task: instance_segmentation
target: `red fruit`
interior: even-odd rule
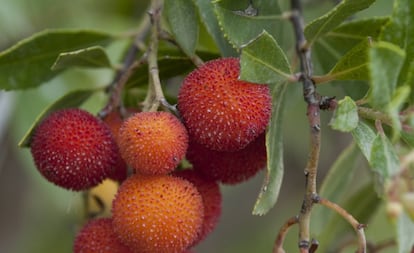
[[[186,129],[176,117],[169,113],[165,112],[144,112],[135,114],[124,122],[120,130],[119,140],[120,152],[125,161],[138,172],[144,174],[166,174],[174,170],[185,155],[188,145],[188,137]]]
[[[219,181],[225,184],[236,184],[247,180],[255,175],[259,171],[265,167],[267,159],[265,141],[265,134],[262,134],[255,140],[246,147],[244,149],[232,152],[223,152],[211,150],[197,143],[191,142],[187,154],[187,158],[193,165],[194,169],[199,171],[208,178]]]
[[[82,190],[87,189],[100,183],[108,175],[115,163],[117,154],[117,146],[108,127],[101,121],[88,112],[78,109],[67,109],[54,112],[50,115],[42,122],[37,127],[31,143],[31,151],[36,165],[41,174],[48,180],[61,187],[74,190]]]
[[[112,110],[107,116],[102,119],[109,128],[117,143],[118,143],[119,135],[119,131],[123,121],[121,114],[116,110]],[[119,152],[118,151],[117,159],[115,165],[112,170],[109,174],[108,177],[118,182],[120,182],[124,181],[127,177],[128,172],[128,168],[126,163]]]
[[[178,109],[188,130],[190,138],[196,142],[202,144],[210,149],[221,151],[235,151],[243,148],[258,136],[264,131],[269,121],[271,112],[271,99],[269,87],[266,85],[261,85],[239,80],[238,79],[240,72],[239,59],[235,58],[224,58],[207,62],[196,70],[190,73],[185,79],[178,95]]]
[[[167,175],[160,175],[152,176],[135,174],[122,183],[116,196],[113,203],[113,218],[114,230],[121,241],[131,249],[137,252],[144,253],[180,253],[188,249],[197,238],[201,229],[204,213],[202,199],[196,188],[189,182],[180,178]]]
[[[120,242],[117,237],[113,230],[112,223],[112,219],[108,218],[99,218],[101,219],[91,220],[80,230],[75,239],[74,244],[74,253],[132,253],[132,251]]]
[[[174,176],[180,177],[189,181],[196,187],[200,194],[203,200],[204,210],[204,219],[203,224],[200,235],[193,245],[194,245],[206,238],[209,233],[213,231],[217,224],[221,213],[221,204],[222,198],[219,186],[217,182],[206,178],[197,171],[190,169],[185,170],[174,172]]]

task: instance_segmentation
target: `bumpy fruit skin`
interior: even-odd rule
[[[166,174],[174,170],[184,157],[188,147],[188,136],[187,131],[184,126],[176,117],[169,113],[165,112],[144,112],[135,114],[124,122],[120,130],[119,139],[120,152],[125,161],[138,173],[152,175]]]
[[[103,118],[103,122],[108,126],[118,145],[119,135],[119,131],[123,122],[123,120],[121,114],[116,110],[112,110],[107,116]],[[108,177],[113,180],[120,182],[124,181],[127,177],[128,172],[128,168],[126,163],[119,152],[118,151],[117,159],[115,164],[112,170],[109,174]]]
[[[187,154],[187,158],[192,164],[195,170],[199,171],[208,178],[219,181],[225,184],[235,184],[243,182],[251,178],[262,169],[265,168],[267,159],[265,141],[265,134],[263,133],[256,139],[247,146],[244,149],[232,152],[223,152],[210,150],[203,146],[194,142],[190,141],[190,145]]]
[[[197,238],[200,232],[203,220],[204,212],[202,198],[195,187],[189,182],[183,179],[167,175],[143,175],[135,174],[122,183],[116,196],[113,203],[113,218],[114,230],[122,242],[134,251],[142,253],[181,253],[190,247]]]
[[[40,172],[46,179],[55,184],[64,188],[74,190],[85,190],[100,183],[107,176],[114,166],[118,152],[116,144],[110,131],[104,123],[90,113],[80,109],[65,109],[53,113],[46,118],[36,129],[31,144],[31,151],[35,164]]]
[[[90,220],[78,233],[75,239],[74,244],[74,253],[132,253],[132,251],[120,242],[117,237],[113,230],[112,219],[108,218],[99,218],[101,219]]]
[[[198,238],[193,244],[195,245],[207,237],[207,235],[213,231],[217,224],[219,220],[221,213],[221,206],[222,198],[219,185],[215,180],[208,179],[197,171],[192,169],[188,169],[180,171],[174,172],[174,176],[180,177],[189,181],[196,187],[200,194],[203,200],[204,210],[204,219],[202,228],[200,234]]]
[[[179,111],[188,130],[190,138],[196,142],[204,145],[210,149],[221,151],[235,151],[243,148],[264,131],[269,122],[271,111],[271,99],[269,87],[266,85],[261,85],[238,80],[240,72],[239,59],[235,58],[223,58],[207,62],[203,65],[189,74],[185,79],[179,92],[177,105]]]

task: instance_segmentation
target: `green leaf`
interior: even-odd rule
[[[413,60],[410,64],[408,71],[408,74],[406,79],[403,85],[406,85],[411,87],[411,91],[410,102],[413,102],[414,100],[414,62]]]
[[[362,153],[369,162],[370,162],[372,145],[376,137],[376,135],[374,131],[367,125],[361,121],[359,121],[358,126],[351,132],[353,136],[353,137],[356,142]]]
[[[60,98],[56,101],[50,105],[38,116],[24,136],[19,143],[18,146],[22,148],[26,147],[30,147],[31,138],[38,124],[46,117],[53,112],[59,110],[66,108],[78,107],[90,97],[94,93],[101,90],[101,88],[98,89],[76,90],[68,93]]]
[[[357,191],[341,204],[342,208],[352,215],[359,222],[366,225],[375,214],[380,204],[379,198],[373,189],[372,183],[368,183]],[[327,225],[323,228],[323,232],[318,237],[320,240],[318,251],[325,252],[339,252],[339,245],[337,239],[346,237],[347,233],[355,233],[350,224],[345,221],[342,217],[335,213],[333,217],[328,221]]]
[[[323,181],[321,187],[319,191],[319,195],[324,198],[337,203],[342,200],[346,193],[348,193],[353,181],[352,180],[354,173],[357,168],[358,156],[360,153],[354,141],[342,152],[330,169]],[[326,222],[334,215],[328,208],[324,208],[317,212],[312,220],[319,224],[315,228],[318,230],[314,233],[320,233],[322,229],[326,226]]]
[[[12,47],[0,53],[0,89],[10,90],[31,88],[38,86],[54,77],[60,73],[60,71],[52,71],[51,67],[60,53],[72,51],[96,45],[107,45],[113,38],[111,35],[95,31],[79,30],[46,30],[21,41],[16,44]]]
[[[393,131],[393,140],[397,140],[400,136],[400,131],[401,133],[402,127],[400,117],[400,111],[403,106],[406,102],[409,97],[411,89],[410,86],[407,85],[397,88],[388,106],[387,110],[388,114],[391,118]]]
[[[179,51],[167,50],[160,50],[158,57],[158,66],[161,80],[163,80],[176,76],[182,75],[187,73],[195,68],[194,63],[186,56]],[[127,82],[126,88],[142,85],[148,84],[148,70],[147,65],[143,65],[135,71]],[[201,57],[204,60],[209,60],[214,59],[219,57],[220,55],[214,53],[202,51],[196,51],[197,55]]]
[[[193,0],[198,9],[201,20],[219,48],[222,55],[225,56],[235,56],[236,52],[233,48],[225,38],[220,28],[217,17],[214,10],[214,5],[212,1],[198,0]]]
[[[279,85],[276,85],[272,94],[272,116],[268,132],[266,136],[267,156],[268,157],[266,173],[262,187],[252,212],[255,215],[265,215],[274,205],[278,198],[284,172],[283,153],[283,141],[282,128],[285,109],[285,102],[284,102],[287,83]]]
[[[377,17],[367,19],[355,20],[344,24],[327,33],[316,41],[314,45],[313,51],[316,55],[324,72],[329,72],[337,62],[345,54],[354,47],[370,38],[373,40],[377,39],[383,26],[389,21],[389,18]]]
[[[105,51],[102,47],[98,46],[91,47],[74,51],[62,53],[60,54],[51,68],[53,70],[58,70],[73,67],[78,67],[101,68],[110,68],[111,64],[109,59]]]
[[[373,45],[369,52],[369,60],[370,80],[371,78],[369,99],[371,104],[374,108],[381,109],[387,106],[387,105],[391,100],[396,87],[399,73],[404,61],[405,54],[399,47],[387,42],[378,42]]]
[[[412,148],[414,148],[414,133],[412,132],[407,132],[403,131],[400,133],[402,138],[406,144],[407,144]]]
[[[324,15],[314,20],[308,24],[305,28],[305,36],[310,44],[313,44],[315,40],[332,30],[339,25],[349,17],[357,12],[367,8],[376,0],[343,0],[337,5],[331,11]]]
[[[255,38],[265,30],[274,36],[282,36],[280,31],[283,20],[278,2],[276,1],[257,1],[252,5],[245,6],[246,1],[224,0],[220,0],[215,3],[215,8],[219,23],[226,37],[235,48],[241,48]]]
[[[357,45],[343,56],[339,60],[330,72],[326,76],[318,77],[314,77],[314,82],[319,83],[326,82],[334,80],[369,80],[368,67],[368,51],[371,43],[368,38]]]
[[[333,129],[338,130],[344,132],[349,132],[355,129],[358,125],[359,120],[358,113],[357,105],[356,104],[350,97],[346,96],[345,98],[339,101],[330,124]]]
[[[406,53],[406,58],[402,67],[401,71],[399,75],[399,84],[403,84],[409,77],[410,69],[410,65],[412,64],[414,57],[414,1],[410,0],[395,0],[393,14],[390,21],[384,29],[381,35],[381,39],[392,43],[404,49]]]
[[[398,220],[396,229],[397,233],[398,253],[403,253],[412,252],[412,250],[414,246],[414,223],[404,211],[399,217]]]
[[[241,60],[241,71],[240,78],[251,82],[268,84],[273,83],[279,83],[289,78],[291,73],[289,64],[286,56],[274,38],[268,33],[265,30],[262,34],[242,49]]]
[[[177,0],[173,1],[165,1],[164,6],[164,12],[171,29],[171,31],[175,39],[180,46],[187,55],[192,55],[194,54],[197,43],[199,32],[198,20],[196,7],[192,0]]]
[[[376,137],[372,143],[371,151],[371,155],[369,161],[372,171],[378,175],[379,183],[384,184],[385,180],[398,173],[400,166],[399,159],[394,147],[385,135],[380,133]]]

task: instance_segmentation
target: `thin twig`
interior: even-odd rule
[[[365,236],[364,229],[366,225],[360,223],[350,214],[344,209],[340,206],[326,199],[322,198],[318,198],[316,202],[334,211],[346,220],[354,229],[357,234],[358,240],[358,248],[357,253],[366,253],[366,240]]]
[[[166,100],[162,91],[157,58],[158,56],[158,49],[160,29],[160,23],[162,7],[162,1],[158,0],[152,0],[151,3],[150,17],[152,26],[151,31],[151,38],[150,45],[148,49],[148,61],[149,81],[149,85],[147,95],[143,104],[143,111],[157,111],[160,105],[166,103]]]
[[[139,51],[139,46],[145,38],[149,31],[150,23],[148,18],[144,18],[141,23],[138,29],[137,35],[135,36],[134,41],[125,56],[121,69],[117,71],[116,75],[111,83],[108,87],[108,92],[110,95],[107,103],[105,107],[98,113],[99,117],[103,118],[116,108],[120,107],[122,102],[121,98],[121,94],[124,86],[136,68],[144,62],[144,58],[137,62],[136,58]]]
[[[286,252],[283,250],[283,243],[287,234],[287,233],[292,226],[298,223],[298,216],[294,216],[287,220],[287,222],[283,225],[279,231],[277,238],[276,238],[273,250],[273,253],[282,253]]]

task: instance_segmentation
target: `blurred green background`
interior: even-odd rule
[[[28,149],[18,149],[17,143],[41,111],[53,101],[70,90],[95,85],[102,86],[108,84],[113,76],[110,70],[70,70],[37,89],[14,92],[0,92],[0,252],[9,253],[27,253],[72,252],[72,241],[82,219],[81,194],[65,191],[45,181],[35,169]],[[307,121],[305,115],[305,107],[299,85],[292,85],[289,89],[289,102],[285,127],[285,147],[286,169],[280,197],[275,207],[266,215],[262,217],[250,215],[263,179],[263,173],[258,174],[254,179],[236,186],[222,186],[223,198],[223,214],[215,231],[194,250],[199,253],[271,252],[275,237],[283,222],[298,212],[301,204],[304,188],[303,169],[306,163],[308,147]],[[125,0],[75,0],[69,1],[35,0],[0,0],[0,51],[8,48],[19,40],[39,31],[50,28],[92,28],[115,33],[133,31],[146,9],[147,1]],[[338,155],[350,143],[350,136],[331,131],[327,124],[331,115],[327,111],[324,115],[322,157],[319,183],[323,180],[324,175]],[[370,223],[368,230],[368,240],[376,242],[393,235],[392,228],[381,212]],[[306,0],[305,5],[306,19],[310,20],[331,8],[333,1],[323,0]],[[392,12],[392,0],[378,0],[369,10],[362,12],[358,16],[386,15]],[[105,102],[105,97],[96,95],[83,106],[95,114]],[[297,229],[293,228],[285,243],[287,252],[297,252]],[[116,43],[108,48],[112,62],[119,62],[119,56],[124,44]],[[324,94],[341,97],[341,90],[328,86],[322,88]],[[356,178],[370,177],[368,172],[362,167]],[[288,1],[284,0],[280,4],[287,6]]]

